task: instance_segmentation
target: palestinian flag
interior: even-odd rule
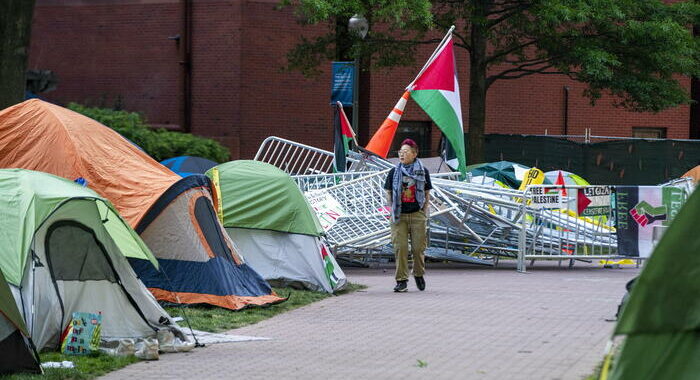
[[[457,169],[466,176],[466,161],[461,104],[457,77],[452,35],[451,30],[415,80],[406,88],[411,92],[411,96],[432,119],[445,136],[455,153],[458,162]]]
[[[342,104],[338,102],[335,108],[334,123],[334,172],[345,172],[347,168],[347,162],[346,158],[347,154],[350,149],[350,142],[354,140],[355,135],[350,125],[350,123],[346,115],[343,110]]]
[[[409,97],[409,91],[406,91],[396,104],[390,113],[366,146],[366,149],[386,159],[391,146],[402,115]]]
[[[459,161],[457,157],[457,153],[448,140],[443,135],[441,139],[441,153],[442,159],[448,167],[452,170],[458,170],[459,165]]]
[[[320,245],[320,249],[324,267],[324,271],[332,289],[336,289],[337,286],[340,280],[337,271],[339,270],[334,263],[335,262],[332,258],[326,245],[321,242]]]

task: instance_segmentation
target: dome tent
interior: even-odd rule
[[[213,161],[201,157],[189,156],[178,156],[161,161],[161,164],[165,166],[177,174],[183,177],[195,174],[203,174],[211,168],[217,165],[217,163]]]
[[[89,118],[69,110],[37,99],[32,99],[0,111],[0,167],[16,167],[47,172],[71,180],[83,178],[91,189],[112,202],[118,211],[139,234],[158,260],[163,271],[159,272],[148,262],[140,258],[130,258],[131,263],[141,279],[159,300],[175,303],[206,303],[235,310],[252,305],[264,305],[281,301],[264,280],[241,260],[234,246],[213,213],[209,180],[203,174],[182,178],[154,160],[114,131]]]
[[[468,166],[467,171],[473,175],[471,176],[485,176],[497,180],[511,188],[517,189],[520,185],[523,179],[525,174],[530,168],[517,163],[506,161],[499,161],[497,162],[493,162],[477,164]]]
[[[700,236],[697,232],[697,227],[700,222],[700,192],[695,191],[682,208],[662,237],[636,281],[615,328],[614,335],[627,335],[615,357],[613,368],[608,379],[615,380],[640,379],[697,379],[700,372],[700,340],[698,336],[700,329],[700,283],[697,278],[700,273]]]
[[[0,376],[7,374],[21,372],[38,373],[42,372],[39,362],[39,357],[17,306],[11,291],[6,282],[1,270],[0,271],[0,352],[4,353],[0,357]]]
[[[292,284],[300,284],[309,289],[326,291],[330,293],[343,287],[346,282],[345,276],[336,261],[319,239],[323,231],[313,210],[292,178],[275,166],[260,161],[238,160],[218,165],[223,211],[223,224],[228,234],[237,242],[242,254],[249,264],[267,280],[283,285]],[[213,176],[213,170],[209,170],[206,175]]]
[[[126,257],[138,258],[157,266],[156,260],[138,236],[118,214],[111,204],[91,190],[64,179],[44,173],[18,169],[1,169],[0,175],[0,269],[4,273],[31,337],[38,349],[59,347],[61,333],[70,320],[73,312],[79,311],[102,312],[102,343],[127,338],[155,338],[159,330],[169,330],[186,342],[184,335],[138,279]]]

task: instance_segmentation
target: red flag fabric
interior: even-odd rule
[[[579,188],[578,193],[578,198],[577,203],[578,215],[581,215],[583,211],[587,208],[591,201],[585,194],[584,190]]]
[[[566,197],[567,195],[567,191],[565,187],[565,181],[561,170],[559,170],[557,179],[555,183],[557,185],[561,185],[562,187],[562,196]]]

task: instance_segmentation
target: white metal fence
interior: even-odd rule
[[[253,160],[269,163],[292,175],[309,175],[333,172],[334,158],[333,152],[274,136],[270,136],[263,141]],[[352,151],[348,153],[347,161],[349,165],[349,171],[372,171],[388,169],[393,166],[390,162],[369,153],[359,153]]]
[[[456,173],[432,174],[430,237],[432,249],[443,248],[446,256],[476,258],[498,264],[499,258],[517,259],[518,271],[525,271],[527,261],[543,260],[569,260],[570,266],[577,260],[614,259],[623,257],[618,250],[613,199],[614,186],[565,186],[545,185],[531,186],[525,191],[459,181]],[[273,164],[291,175],[314,208],[324,227],[326,239],[336,254],[366,252],[384,249],[390,242],[390,210],[386,205],[384,183],[387,173],[394,164],[375,156],[353,152],[348,156],[349,172],[332,173],[334,153],[276,137],[269,137],[262,144],[254,159]],[[689,193],[693,186],[688,180],[678,180],[664,185],[682,188]],[[582,214],[578,204],[582,196],[594,206]]]
[[[305,194],[310,203],[317,213],[326,232],[326,238],[336,253],[356,249],[377,248],[389,242],[391,212],[386,203],[385,191],[383,187],[388,170],[375,172],[328,187],[308,190]],[[337,179],[343,175],[318,175],[316,180],[311,176],[294,177],[298,182],[307,187]],[[438,216],[454,210],[452,206],[443,202],[439,199],[432,199],[431,203],[434,216]]]

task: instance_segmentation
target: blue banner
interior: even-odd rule
[[[331,104],[336,104],[337,100],[341,102],[343,106],[353,106],[353,91],[355,78],[354,71],[354,62],[332,62]]]

